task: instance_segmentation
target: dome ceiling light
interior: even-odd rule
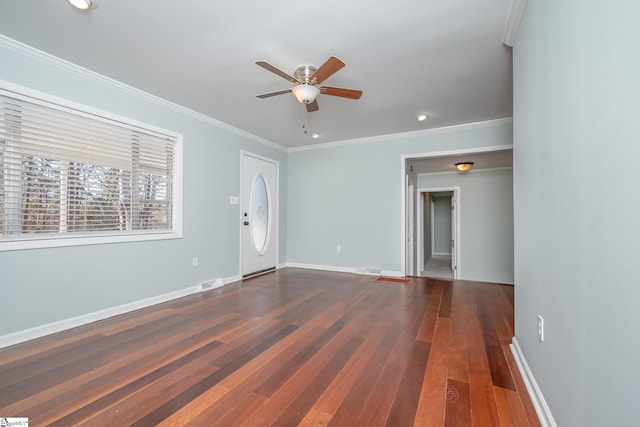
[[[473,167],[474,163],[472,162],[458,162],[460,163],[456,163],[455,165],[458,170],[462,172],[468,172]]]

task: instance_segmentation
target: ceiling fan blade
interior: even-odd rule
[[[343,88],[335,87],[323,86],[319,88],[321,93],[322,94],[341,97],[353,99],[359,99],[364,91],[359,90]]]
[[[277,68],[269,63],[265,61],[261,60],[262,61],[257,61],[256,64],[269,71],[291,82],[300,83],[297,79],[283,71]]]
[[[321,83],[345,66],[345,63],[336,57],[332,55],[328,60],[309,77],[309,81],[317,84]]]
[[[291,91],[291,89],[288,89],[284,90],[258,95],[255,97],[262,98],[266,98],[283,94],[292,92]]]
[[[311,112],[318,111],[319,109],[318,103],[315,99],[312,103],[306,104],[306,108],[307,112]]]

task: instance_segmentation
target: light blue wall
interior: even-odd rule
[[[514,283],[513,250],[513,189],[512,185],[513,173],[511,169],[495,169],[491,170],[473,170],[465,174],[453,173],[419,174],[419,187],[427,188],[460,187],[459,201],[460,227],[459,231],[460,251],[460,278],[464,279],[504,283]]]
[[[402,185],[401,170],[401,155],[468,149],[480,147],[510,145],[512,141],[512,128],[509,123],[490,126],[466,127],[450,130],[377,140],[359,144],[339,145],[310,150],[292,152],[289,156],[288,204],[288,262],[346,268],[369,267],[398,272],[402,270],[401,251],[403,236],[401,210]],[[342,245],[342,253],[336,253],[336,245]]]
[[[640,59],[638,52],[640,3],[635,0],[620,0],[611,2],[538,0],[528,2],[514,49],[515,316],[516,336],[526,359],[558,425],[565,427],[627,426],[637,425],[640,418],[637,389],[640,382],[639,352],[640,296],[638,257],[640,253],[640,169],[636,166],[640,155]],[[537,314],[545,318],[545,342],[537,340]]]
[[[244,149],[280,161],[280,262],[286,259],[286,202],[287,160],[285,151],[276,150],[189,114],[179,112],[162,104],[91,78],[86,75],[4,46],[0,46],[0,79],[182,134],[184,138],[184,166],[183,187],[184,239],[174,240],[0,252],[0,301],[2,305],[2,319],[0,329],[2,335],[195,286],[203,280],[232,277],[239,274],[239,205],[229,205],[229,196],[240,194],[240,150]],[[191,267],[192,257],[199,257],[199,268]]]

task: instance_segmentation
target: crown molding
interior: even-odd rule
[[[512,3],[508,18],[507,19],[507,23],[503,40],[504,44],[510,47],[513,47],[517,34],[519,27],[526,5],[527,0],[512,0]]]
[[[283,146],[220,121],[213,118],[128,85],[85,68],[35,48],[0,34],[0,47],[16,52],[22,55],[53,66],[76,75],[82,77],[124,93],[203,122],[277,150],[287,152],[287,148]]]
[[[380,141],[398,141],[396,140],[450,132],[509,124],[513,124],[513,117],[499,119],[455,125],[437,128],[401,133],[384,135],[355,139],[331,142],[309,146],[304,146],[289,148],[288,153],[303,151],[322,149],[336,147],[373,142]]]

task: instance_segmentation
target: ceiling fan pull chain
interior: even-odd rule
[[[302,126],[303,132],[306,136],[307,132],[307,114],[306,105],[303,104],[302,113]]]

